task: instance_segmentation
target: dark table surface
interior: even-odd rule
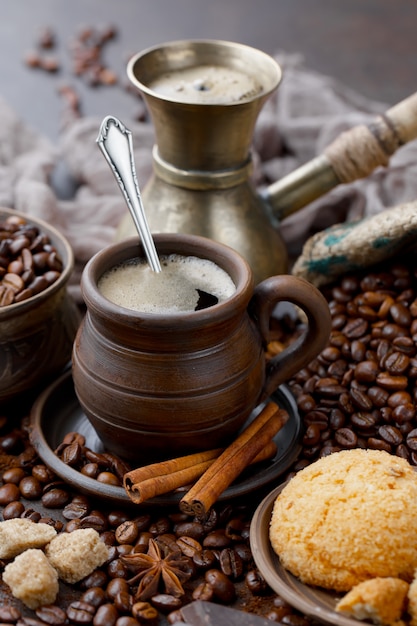
[[[307,67],[335,77],[364,95],[388,104],[393,104],[415,91],[417,71],[417,41],[414,33],[417,20],[417,3],[413,0],[291,0],[213,0],[209,2],[201,0],[76,0],[18,0],[14,2],[1,0],[0,39],[0,94],[28,124],[53,139],[59,134],[63,104],[56,90],[62,82],[72,82],[80,95],[83,114],[103,116],[111,112],[127,120],[136,107],[133,96],[120,87],[127,82],[125,70],[127,59],[135,52],[169,40],[203,38],[226,39],[251,45],[272,54],[278,51],[303,53]],[[69,46],[82,25],[98,27],[113,23],[119,36],[105,47],[105,62],[120,76],[119,88],[103,87],[93,89],[72,74]],[[24,54],[35,47],[40,30],[48,25],[56,32],[57,42],[54,52],[62,68],[56,75],[30,69],[23,62]]]

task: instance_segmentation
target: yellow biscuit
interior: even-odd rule
[[[409,587],[408,594],[408,612],[410,616],[410,626],[417,626],[417,572],[415,572],[415,576]]]
[[[359,582],[376,577],[396,577],[411,582],[417,563],[417,474],[406,460],[382,451],[355,449],[338,452],[318,460],[296,474],[284,488],[274,503],[270,528],[271,543],[283,566],[305,583],[339,591],[348,591]]]
[[[406,607],[409,584],[401,579],[389,577],[390,578],[374,578],[360,583],[351,589],[338,603],[336,607],[336,612],[345,613],[359,620],[371,620],[376,624],[389,625],[397,623],[401,618]]]

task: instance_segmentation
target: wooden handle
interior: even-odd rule
[[[402,144],[404,144],[417,138],[417,92],[392,107],[386,113],[385,117],[389,119],[399,137]]]
[[[379,166],[387,166],[390,158],[399,147],[417,138],[417,92],[392,107],[383,114],[378,116],[368,125],[359,125],[341,134],[325,149],[323,153],[268,187],[262,194],[264,200],[274,217],[281,220],[328,192],[341,183],[349,183],[369,175]]]
[[[341,134],[333,143],[328,146],[324,152],[341,183],[348,183],[367,176],[379,166],[387,166],[391,155],[401,146],[417,137],[417,94],[414,94],[393,107],[384,114],[377,117],[374,121],[367,125],[359,125]]]

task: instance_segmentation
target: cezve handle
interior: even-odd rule
[[[265,202],[274,216],[280,220],[300,209],[338,185],[366,177],[378,166],[387,166],[391,155],[400,147],[406,143],[417,138],[417,92],[391,108],[367,125],[359,125],[341,134],[327,147],[323,153],[268,187],[262,194]]]

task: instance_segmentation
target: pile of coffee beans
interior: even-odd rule
[[[232,606],[289,626],[308,626],[312,621],[290,606],[270,589],[255,565],[249,543],[250,518],[263,494],[253,494],[253,501],[217,504],[205,519],[189,517],[174,508],[140,508],[112,509],[104,502],[96,502],[80,493],[76,493],[54,475],[38,458],[28,439],[28,417],[23,417],[17,425],[15,416],[2,416],[0,420],[0,504],[3,519],[23,517],[52,524],[59,533],[91,527],[97,530],[110,549],[109,561],[77,585],[64,587],[59,597],[59,604],[29,611],[8,596],[3,584],[0,591],[6,599],[0,609],[0,621],[25,626],[58,626],[64,624],[103,626],[136,626],[143,624],[182,622],[181,607],[195,598]],[[413,465],[417,465],[417,276],[413,263],[394,262],[376,270],[346,276],[325,291],[332,316],[332,328],[329,343],[318,357],[289,381],[304,426],[301,454],[285,478],[289,478],[314,460],[340,450],[358,447],[381,449],[405,458]],[[162,585],[147,599],[136,598],[137,583],[130,582],[133,575],[122,556],[147,552],[151,539],[155,540],[164,554],[178,552],[188,560],[189,579],[183,585],[185,593],[179,597],[170,595]],[[60,449],[61,458],[78,463],[83,442],[73,433]],[[278,340],[270,345],[270,353],[280,350],[304,329],[289,327],[277,331]]]
[[[85,438],[82,434],[75,432],[71,432],[65,435],[65,436],[55,452],[62,462],[88,477],[96,480],[101,483],[122,487],[124,474],[133,469],[127,463],[115,455],[108,452],[99,453],[87,447]]]
[[[413,264],[392,263],[372,272],[344,277],[327,292],[332,318],[332,329],[328,345],[308,367],[300,371],[289,384],[297,400],[299,410],[305,426],[302,454],[294,469],[299,469],[318,458],[339,450],[359,447],[383,450],[407,459],[412,465],[417,465],[417,277]]]
[[[61,275],[63,268],[63,263],[58,252],[51,242],[47,234],[42,232],[36,225],[28,223],[24,218],[17,216],[10,216],[0,221],[0,307],[21,302],[39,293],[54,283]]]

